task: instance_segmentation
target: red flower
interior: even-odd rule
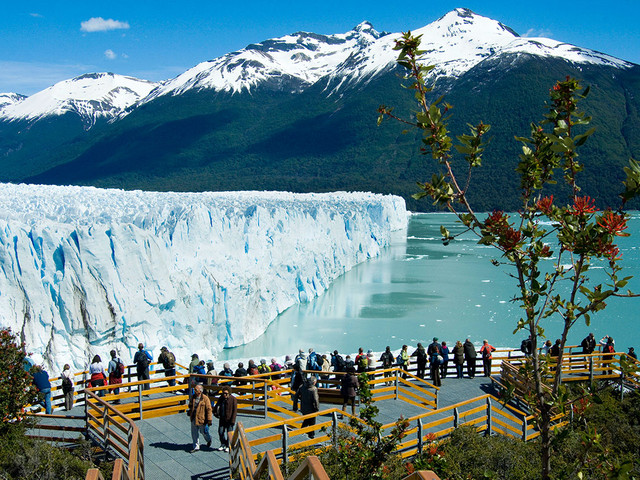
[[[574,215],[582,215],[594,213],[599,210],[595,206],[595,200],[588,196],[582,197],[578,197],[574,197],[574,202],[573,206],[569,207],[568,212]]]
[[[629,234],[623,232],[627,227],[627,219],[624,214],[619,214],[607,209],[600,218],[597,223],[602,228],[611,234],[617,236],[629,236]]]
[[[537,201],[536,206],[540,212],[546,215],[548,215],[551,213],[553,205],[553,195],[545,197],[544,197],[540,199]]]
[[[540,251],[539,256],[545,258],[546,258],[550,257],[552,253],[550,249],[549,245],[545,245]]]

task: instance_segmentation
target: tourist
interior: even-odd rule
[[[482,357],[483,365],[484,377],[491,377],[492,361],[492,353],[496,350],[493,346],[489,344],[488,340],[485,339],[481,348],[480,351]]]
[[[227,362],[225,362],[223,366],[223,370],[220,373],[221,376],[229,377],[233,377],[234,375],[234,373],[230,367],[230,364]]]
[[[90,379],[89,384],[90,382],[91,387],[103,387],[106,383],[106,379],[105,370],[99,355],[95,355],[92,360],[91,364],[89,367]],[[104,396],[106,390],[102,389],[97,391],[97,395],[100,397]]]
[[[596,345],[595,337],[593,333],[589,333],[582,341],[581,344],[582,350],[582,354],[584,354],[588,355],[592,354],[595,349]]]
[[[302,385],[305,378],[300,371],[300,367],[297,362],[293,364],[293,373],[291,385],[291,389],[294,393],[293,398],[293,403],[292,410],[295,411],[298,409],[297,396],[295,395],[299,389]]]
[[[298,366],[297,372],[301,375],[301,376],[306,378],[306,374],[305,370],[307,367],[307,358],[305,353],[303,349],[299,349],[299,352],[294,361]]]
[[[463,372],[464,356],[465,358],[463,344],[457,340],[452,352],[453,356],[453,362],[455,366],[457,378],[463,378]]]
[[[122,363],[115,350],[111,350],[110,353],[111,360],[109,362],[107,367],[107,371],[109,379],[109,385],[121,385],[123,380],[122,379],[124,368],[124,364]],[[120,392],[120,388],[121,387],[117,386],[110,391],[117,396]],[[119,404],[121,399],[116,399],[113,403]]]
[[[272,358],[271,360],[271,364],[269,366],[272,372],[279,372],[283,370],[284,368],[282,365],[277,362],[276,358]],[[278,375],[274,375],[272,376],[273,380],[277,380],[283,377],[279,373]]]
[[[602,348],[603,356],[603,365],[608,370],[605,370],[607,375],[613,375],[612,363],[614,360],[615,347],[613,338],[609,336],[605,336],[600,342],[601,346],[604,340],[606,342]]]
[[[250,359],[249,362],[247,369],[248,374],[249,376],[258,375],[259,373],[258,367],[257,366],[254,361],[255,360]]]
[[[197,365],[199,365],[199,361],[200,362],[198,354],[194,353],[193,355],[192,353],[192,359],[189,365],[188,369],[188,373],[190,374],[194,373],[194,370]]]
[[[175,360],[175,356],[165,345],[161,349],[161,353],[158,358],[157,362],[163,365],[164,373],[165,377],[173,377],[176,375]],[[175,386],[176,382],[174,378],[168,381],[168,386]]]
[[[551,340],[547,339],[541,349],[541,355],[545,356],[550,354],[550,351],[552,347],[552,343]]]
[[[345,360],[345,371],[346,371],[351,367],[353,367],[355,371],[355,364],[350,355],[346,355]]]
[[[629,356],[635,360],[637,360],[637,355],[635,352],[634,347],[629,347],[628,350],[628,356]]]
[[[374,371],[376,366],[375,363],[376,363],[374,357],[373,352],[370,348],[367,353],[367,371]]]
[[[74,399],[74,378],[70,368],[70,364],[64,364],[63,370],[61,374],[62,384],[62,389],[64,398],[65,410],[68,411],[73,407]]]
[[[477,355],[475,347],[471,341],[467,338],[463,346],[465,360],[467,364],[467,371],[469,378],[474,378],[476,370],[476,361]]]
[[[43,401],[39,403],[45,408],[45,414],[52,414],[51,393],[51,384],[49,380],[49,376],[42,366],[34,366],[32,369],[33,382],[39,394],[43,395]]]
[[[551,357],[559,357],[560,353],[561,339],[556,339],[554,345],[550,348],[549,353]]]
[[[197,383],[194,388],[194,393],[189,402],[187,413],[191,421],[191,426],[192,448],[190,453],[194,453],[200,450],[199,439],[202,433],[207,443],[207,447],[211,446],[212,440],[207,428],[212,425],[212,408],[210,400],[208,396],[203,394],[203,386]]]
[[[325,353],[320,358],[321,377],[324,381],[324,388],[330,388],[330,385],[326,382],[329,380],[331,369],[330,371],[331,365]]]
[[[433,342],[428,346],[427,353],[429,357],[430,365],[430,377],[434,386],[440,387],[441,385],[440,370],[441,348],[437,337],[433,337]]]
[[[390,370],[393,367],[394,357],[390,349],[390,346],[386,346],[385,350],[382,354],[379,360],[382,364],[382,368],[389,371],[384,371],[384,377],[389,379],[392,375],[392,372]],[[392,383],[388,382],[386,384],[387,386]]]
[[[237,366],[237,368],[234,373],[234,377],[243,377],[247,376],[248,373],[244,366],[243,362],[239,362]],[[244,385],[247,383],[245,382],[240,380],[236,380],[236,385]]]
[[[136,366],[137,377],[138,381],[150,380],[149,366],[152,360],[152,356],[148,351],[144,350],[144,346],[143,343],[139,343],[138,347],[138,351],[134,355],[133,361]],[[149,382],[145,382],[142,386],[142,390],[146,390],[150,388]]]
[[[341,378],[341,394],[343,398],[343,402],[342,411],[345,412],[347,404],[351,402],[351,411],[353,416],[355,416],[355,398],[359,387],[359,383],[354,366],[347,367],[347,373]]]
[[[313,375],[309,377],[297,391],[295,395],[295,404],[300,403],[300,410],[303,415],[309,415],[318,411],[319,411],[319,401],[318,390],[316,386],[317,380]],[[316,425],[316,415],[303,420],[301,428]],[[312,430],[306,433],[309,438],[315,438],[315,431]]]
[[[408,346],[405,344],[404,346],[403,344],[399,357],[400,357],[399,364],[401,368],[406,372],[404,373],[403,374],[403,378],[406,379],[410,363],[410,358],[407,350]]]
[[[218,381],[218,379],[214,377],[217,376],[217,371],[215,370],[215,366],[213,360],[209,359],[211,360],[207,360],[206,365],[206,374],[207,376],[206,381],[206,385],[217,385]]]
[[[267,359],[262,359],[260,360],[260,364],[258,367],[258,373],[261,374],[269,373],[271,372],[271,368],[267,365],[266,360]]]
[[[446,343],[446,341],[442,341],[440,347],[441,351],[442,359],[440,367],[440,374],[441,378],[446,378],[447,374],[449,359],[449,355],[450,351]]]
[[[334,350],[331,360],[331,365],[333,369],[334,372],[344,372],[346,368],[344,359],[338,352],[338,350]]]
[[[362,373],[367,371],[368,365],[368,361],[366,355],[365,355],[362,347],[358,348],[358,353],[355,358],[355,363],[357,370],[358,373]]]
[[[319,357],[312,347],[308,349],[309,354],[307,359],[306,370],[320,371],[321,369],[320,363],[319,361]]]
[[[533,343],[531,335],[529,335],[527,339],[522,340],[520,349],[522,353],[524,353],[525,357],[530,357],[532,353],[533,349]]]
[[[427,358],[427,353],[421,343],[418,343],[415,351],[411,355],[411,357],[416,357],[416,361],[417,367],[416,376],[422,379],[424,379],[427,361],[428,357]]]
[[[214,414],[219,420],[218,432],[221,445],[217,450],[229,452],[229,433],[234,429],[237,415],[237,399],[232,395],[229,387],[225,385],[222,387],[220,396],[217,401],[214,408]]]

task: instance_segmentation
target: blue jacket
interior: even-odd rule
[[[33,373],[33,382],[38,390],[38,391],[42,391],[46,389],[50,389],[51,385],[49,380],[49,376],[47,372],[43,370]]]

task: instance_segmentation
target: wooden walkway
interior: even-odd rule
[[[144,436],[145,476],[150,479],[156,480],[180,479],[203,480],[229,479],[229,453],[214,450],[219,444],[216,418],[211,431],[213,442],[211,449],[207,449],[201,436],[201,450],[193,454],[189,453],[191,446],[190,423],[185,413],[150,419],[136,422]],[[462,379],[449,378],[443,379],[439,397],[439,407],[443,408],[488,393],[497,394],[489,378],[481,377],[470,379],[466,377]],[[392,423],[401,416],[409,417],[423,413],[426,410],[399,400],[383,400],[374,404],[381,410],[377,420],[383,423]],[[248,428],[273,421],[249,415],[238,415],[238,421]],[[274,445],[266,444],[259,450],[264,450],[281,446],[280,442]],[[250,440],[257,435],[251,432],[246,435]],[[321,408],[330,408],[336,406],[326,404]]]

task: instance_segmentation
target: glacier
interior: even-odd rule
[[[323,293],[333,280],[362,261],[377,256],[388,243],[391,231],[406,228],[408,215],[402,197],[365,193],[296,194],[283,192],[236,192],[170,193],[112,190],[84,187],[0,184],[0,324],[19,334],[36,361],[57,372],[65,362],[83,369],[95,353],[105,359],[114,347],[129,362],[141,341],[156,357],[161,346],[166,346],[184,363],[196,352],[203,358],[214,358],[221,349],[246,343],[260,336],[279,313],[298,302],[306,302]]]

